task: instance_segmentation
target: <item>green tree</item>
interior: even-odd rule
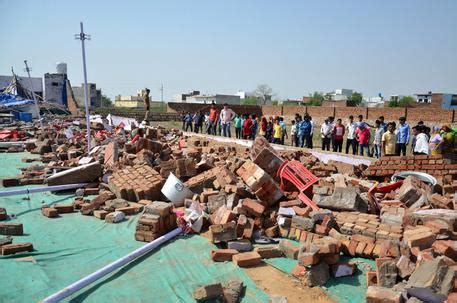
[[[250,96],[252,97],[248,97],[242,100],[242,104],[245,105],[258,105],[259,103],[259,99],[258,97]]]
[[[101,100],[101,107],[113,107],[114,104],[113,103],[111,99],[105,95],[102,95]]]
[[[363,95],[361,93],[354,91],[350,98],[348,99],[347,104],[349,106],[358,106],[362,103],[363,99]]]
[[[310,93],[309,100],[307,103],[307,105],[316,106],[321,106],[324,100],[324,96],[323,94],[318,92],[315,92],[311,95]]]
[[[411,107],[412,105],[415,101],[414,97],[410,96],[403,96],[398,102],[399,106],[402,107]]]
[[[389,107],[411,107],[412,105],[415,101],[414,97],[410,96],[404,96],[400,98],[397,96],[391,98],[388,104]]]

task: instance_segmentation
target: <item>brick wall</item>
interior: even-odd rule
[[[398,121],[399,117],[406,116],[406,109],[404,108],[368,108],[368,115],[367,120],[375,121],[377,119],[381,116],[384,116],[386,121]]]
[[[457,115],[455,110],[447,110],[435,108],[391,108],[387,107],[383,108],[336,107],[302,106],[268,106],[246,105],[231,105],[230,107],[237,113],[241,114],[248,113],[253,113],[259,116],[272,116],[281,115],[285,117],[286,121],[290,120],[297,112],[302,115],[306,112],[311,115],[316,122],[323,121],[326,117],[333,116],[337,118],[342,118],[345,123],[349,115],[356,117],[361,114],[372,124],[379,116],[383,115],[387,121],[398,121],[398,117],[405,116],[409,124],[413,125],[421,120],[429,124],[457,123]],[[168,113],[194,112],[201,110],[209,111],[209,105],[205,104],[175,103],[168,103],[167,108]],[[218,105],[219,109],[222,106]]]
[[[365,120],[367,116],[367,109],[369,108],[359,107],[342,107],[340,108],[335,108],[335,117],[338,118],[346,119],[351,115],[353,115],[355,120],[356,118],[357,120],[357,116],[362,114]]]
[[[194,113],[199,110],[202,110],[209,113],[210,104],[183,103],[175,102],[177,103],[167,103],[167,112],[175,113],[188,112]],[[254,105],[230,105],[230,108],[239,114],[255,114],[258,116],[262,116],[262,107]],[[272,109],[280,110],[281,108],[272,106]],[[223,105],[216,105],[217,108],[222,109]]]
[[[261,106],[261,110],[263,115],[268,116],[282,116],[283,114],[283,107],[281,106]]]
[[[100,108],[93,110],[91,110],[91,114],[99,114],[105,116],[109,114],[129,118],[134,118],[138,121],[143,121],[145,114],[145,110],[140,110],[132,109],[128,110],[112,108]],[[181,115],[177,113],[162,113],[150,112],[149,116],[151,121],[181,121]]]
[[[347,106],[347,102],[345,101],[323,101],[322,104],[323,107],[345,107]]]
[[[421,120],[425,122],[429,122],[449,123],[456,122],[455,111],[453,110],[448,110],[437,108],[407,108],[407,112],[406,116],[408,121],[419,121]]]
[[[425,155],[418,155],[416,156],[399,157],[395,156],[382,157],[371,165],[369,167],[364,173],[364,175],[373,178],[380,177],[378,178],[389,177],[396,173],[404,171],[410,171],[423,172],[433,176],[442,184],[450,180],[457,180],[457,156],[453,155],[433,155],[429,156]]]
[[[296,113],[298,113],[301,115],[303,115],[306,111],[306,106],[283,106],[282,112],[285,117],[290,117],[295,116]]]

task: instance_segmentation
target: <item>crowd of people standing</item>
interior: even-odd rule
[[[343,145],[345,140],[345,153],[349,154],[373,157],[400,155],[405,156],[409,151],[413,154],[422,155],[448,153],[453,152],[456,147],[456,131],[451,129],[449,125],[444,125],[440,128],[431,129],[421,121],[413,128],[408,124],[405,117],[400,117],[398,123],[391,121],[387,123],[382,115],[372,125],[365,121],[363,116],[359,115],[356,122],[351,114],[348,119],[344,125],[341,118],[328,117],[320,126],[320,131],[310,115],[306,113],[302,116],[298,112],[290,122],[290,145],[297,147],[313,148],[313,139],[315,135],[320,136],[322,150],[343,153]],[[288,128],[282,116],[258,117],[254,114],[247,114],[239,115],[229,108],[228,104],[224,104],[223,109],[219,111],[213,103],[208,113],[204,113],[201,110],[193,114],[189,113],[183,115],[183,130],[204,133],[204,128],[207,134],[231,137],[231,127],[235,128],[235,139],[253,139],[257,136],[263,136],[271,143],[286,145],[289,138]]]

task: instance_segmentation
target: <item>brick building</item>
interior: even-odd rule
[[[420,105],[425,106],[436,108],[451,109],[457,109],[457,94],[445,93],[434,93],[430,91],[427,93],[423,93],[415,94],[416,98],[416,102]]]

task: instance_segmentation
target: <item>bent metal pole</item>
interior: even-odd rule
[[[56,191],[66,190],[78,188],[82,188],[89,183],[78,183],[76,184],[71,184],[61,185],[49,186],[34,188],[17,189],[6,191],[0,191],[0,197],[12,196],[17,195],[24,194],[28,194],[41,192]]]
[[[124,265],[149,252],[164,243],[180,234],[182,231],[181,227],[178,227],[170,232],[141,247],[125,256],[111,263],[89,275],[79,280],[68,286],[56,293],[49,296],[42,301],[44,303],[51,303],[58,302],[108,274]]]

